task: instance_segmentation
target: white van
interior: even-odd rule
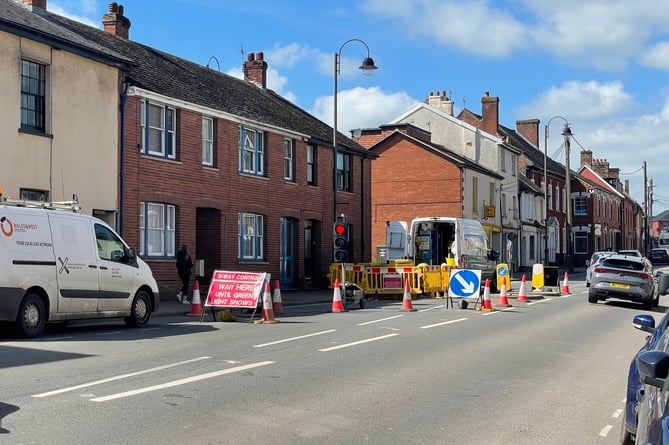
[[[13,322],[19,335],[26,337],[40,336],[47,322],[95,318],[123,317],[127,326],[141,327],[147,324],[151,314],[159,308],[159,290],[149,266],[102,220],[75,212],[79,207],[76,201],[58,204],[0,198],[0,322]]]
[[[423,264],[434,265],[439,265],[450,262],[454,267],[481,270],[481,280],[489,279],[495,284],[497,252],[489,248],[486,234],[481,224],[478,220],[454,217],[421,217],[412,220],[410,226],[401,221],[387,221],[386,233],[387,260],[403,258],[412,259],[415,265]]]

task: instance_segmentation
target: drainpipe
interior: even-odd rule
[[[124,163],[125,141],[124,135],[125,125],[125,105],[129,84],[125,80],[122,84],[122,88],[120,96],[120,136],[119,140],[120,152],[119,185],[119,203],[118,230],[119,235],[123,238],[123,226],[124,204]]]

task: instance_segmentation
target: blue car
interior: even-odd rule
[[[656,327],[654,317],[650,314],[646,314],[636,315],[633,320],[634,327],[638,329],[651,334],[646,339],[646,343],[637,353],[630,364],[628,375],[626,398],[626,402],[621,431],[621,444],[626,445],[632,445],[637,432],[637,413],[638,409],[637,394],[643,384],[639,373],[638,364],[638,358],[639,354],[656,349],[659,342],[661,340],[669,322],[669,311],[667,311]]]

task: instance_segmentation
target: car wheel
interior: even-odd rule
[[[26,338],[32,338],[40,336],[43,333],[47,316],[44,302],[37,294],[31,293],[25,296],[20,306],[16,322],[16,327],[19,335]]]
[[[644,310],[652,310],[653,308],[653,300],[652,298],[648,300],[643,300],[643,302],[642,302]]]
[[[597,294],[595,293],[597,292],[592,289],[590,289],[588,293],[588,302],[591,303],[596,304],[598,301]]]
[[[150,298],[147,292],[143,290],[139,290],[135,296],[132,304],[131,315],[124,319],[126,325],[132,327],[143,327],[148,323],[151,313],[151,305]]]

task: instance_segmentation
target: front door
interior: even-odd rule
[[[280,283],[282,287],[294,287],[295,275],[295,219],[282,216],[280,226],[281,233],[280,240]]]

